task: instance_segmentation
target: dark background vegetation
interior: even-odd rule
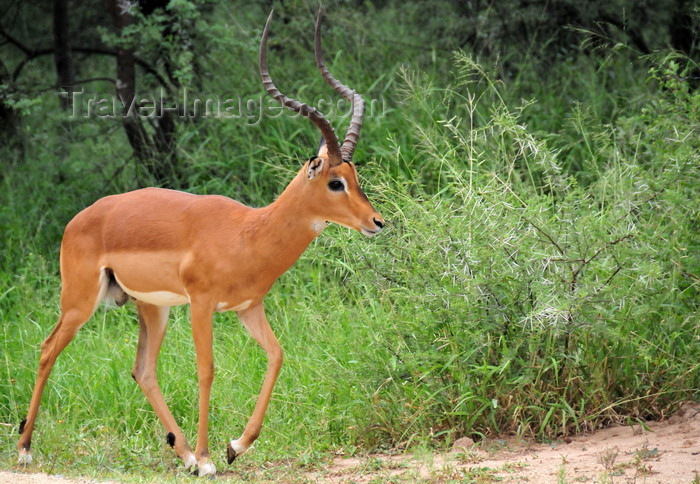
[[[388,0],[327,2],[323,31],[326,59],[336,76],[363,94],[376,109],[368,113],[355,157],[368,194],[389,224],[384,234],[370,240],[331,226],[268,295],[268,313],[288,356],[261,439],[249,463],[286,455],[306,463],[331,450],[345,453],[446,445],[462,435],[478,437],[507,432],[548,440],[608,424],[666,417],[681,401],[699,398],[698,253],[700,73],[699,6],[690,0],[581,2],[536,0],[401,2]],[[281,90],[304,101],[335,100],[313,66],[314,2],[142,0],[129,11],[117,0],[0,1],[0,316],[0,422],[19,422],[28,405],[40,344],[56,321],[59,289],[58,250],[63,227],[78,211],[103,196],[151,185],[226,195],[255,206],[270,203],[316,146],[318,134],[308,121],[289,115],[270,117],[257,72],[257,47],[266,16],[275,7],[269,58],[272,74]],[[129,375],[137,331],[132,309],[98,313],[60,359],[45,396],[36,441],[46,459],[108,473],[172,467],[172,456],[161,448],[160,427]],[[212,403],[214,446],[240,432],[260,384],[265,358],[229,315],[217,319],[217,382]],[[196,426],[194,367],[185,309],[178,309],[160,362],[164,392],[190,436]],[[193,98],[241,101],[241,108],[221,117],[192,105]],[[7,463],[14,458],[14,434],[2,426],[0,457]],[[338,108],[328,116],[342,134],[348,120]],[[65,435],[80,435],[79,449],[65,445]]]

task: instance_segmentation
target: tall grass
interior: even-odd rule
[[[629,52],[611,52],[619,62],[582,59],[533,82],[525,64],[515,80],[503,81],[497,68],[461,53],[438,59],[421,49],[373,44],[361,23],[353,27],[371,59],[415,52],[416,66],[389,65],[379,81],[372,66],[341,55],[336,58],[338,77],[358,79],[354,85],[386,98],[388,111],[367,121],[356,157],[368,196],[387,221],[387,230],[371,240],[332,225],[316,240],[295,267],[281,278],[266,299],[268,317],[285,351],[285,362],[261,435],[253,451],[236,462],[235,477],[245,478],[263,462],[290,459],[297,467],[324,460],[329,454],[405,449],[417,445],[446,446],[461,435],[480,436],[509,432],[548,441],[617,421],[666,417],[682,400],[700,398],[699,338],[697,320],[699,259],[697,243],[699,97],[684,80],[683,60],[672,56],[630,61]],[[80,209],[106,193],[134,188],[137,169],[115,124],[76,121],[67,132],[63,120],[51,118],[53,101],[47,97],[24,122],[28,156],[9,159],[0,187],[3,242],[0,276],[0,423],[16,425],[25,414],[36,372],[39,345],[56,322],[58,306],[57,250],[63,225]],[[137,325],[132,307],[97,313],[58,360],[45,393],[34,441],[35,469],[138,480],[141,474],[183,478],[158,421],[129,375],[136,349]],[[312,153],[316,133],[301,120],[281,117],[253,127],[213,120],[181,124],[179,152],[191,191],[226,194],[255,205],[268,204],[296,169],[296,161]],[[223,470],[225,444],[239,435],[254,405],[266,366],[265,356],[231,314],[214,320],[216,375],[211,406],[210,439],[215,464]],[[160,384],[175,416],[192,442],[196,429],[196,370],[187,308],[174,309],[159,363]],[[309,16],[295,15],[277,34],[287,56],[276,54],[287,89],[311,97],[324,86],[295,61],[313,51],[303,34]],[[15,460],[16,426],[0,426],[0,466],[10,468]],[[240,34],[234,48],[242,70],[254,70],[256,41]],[[252,35],[264,12],[244,12],[237,27]],[[255,92],[256,78],[230,73],[242,92]],[[225,72],[224,51],[230,39],[224,38],[212,57]],[[375,21],[392,31],[392,11],[377,11]],[[237,30],[218,25],[215,32],[233,37]],[[208,88],[217,93],[221,80],[216,75]],[[345,44],[330,37],[328,52]]]
[[[399,446],[434,438],[450,440],[461,435],[509,431],[546,440],[628,418],[658,418],[668,414],[679,400],[697,398],[699,367],[693,356],[698,349],[696,240],[687,227],[697,211],[695,189],[698,181],[697,126],[677,123],[691,120],[695,109],[684,91],[667,93],[655,110],[645,110],[643,127],[638,117],[621,119],[617,126],[576,125],[590,144],[586,187],[562,167],[559,153],[520,122],[531,103],[509,108],[499,87],[468,56],[457,55],[458,77],[471,80],[435,94],[444,108],[436,112],[429,88],[420,79],[405,75],[406,94],[418,109],[415,130],[422,153],[422,172],[434,182],[429,194],[418,187],[381,187],[401,212],[379,251],[368,254],[343,245],[348,261],[366,260],[371,271],[354,272],[368,287],[367,298],[378,291],[391,307],[390,326],[376,365],[386,367],[375,379],[374,432],[365,437],[375,443],[389,441]],[[485,83],[496,101],[476,123],[476,119],[479,83]],[[674,119],[664,118],[673,105]]]

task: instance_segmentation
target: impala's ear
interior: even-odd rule
[[[314,157],[310,158],[307,164],[307,176],[308,180],[312,180],[321,174],[323,170],[325,159],[319,156]]]
[[[317,156],[323,156],[321,157],[327,158],[328,156],[328,152],[326,142],[324,137],[322,136],[320,140],[319,145],[317,151]]]

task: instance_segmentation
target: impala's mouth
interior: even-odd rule
[[[384,224],[383,220],[378,220],[377,218],[373,218],[373,221],[375,225],[375,229],[372,230],[361,227],[361,231],[364,235],[369,236],[373,236],[377,234],[383,230]]]
[[[378,228],[374,230],[364,229],[366,228],[361,228],[361,233],[369,237],[376,235],[382,231],[382,228]]]

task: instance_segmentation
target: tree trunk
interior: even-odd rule
[[[152,182],[160,186],[173,187],[178,187],[175,150],[175,123],[169,112],[160,113],[152,120],[151,125],[154,132],[151,137],[144,124],[144,119],[139,115],[136,94],[136,82],[135,59],[133,50],[119,45],[117,55],[117,73],[116,88],[117,94],[123,106],[122,119],[126,135],[138,163],[145,168],[152,178]],[[129,3],[124,0],[108,0],[116,34],[121,35],[124,29],[132,23],[133,19],[128,10]]]
[[[54,0],[53,11],[54,56],[57,76],[57,87],[59,91],[60,101],[60,106],[65,110],[71,109],[73,88],[75,79],[74,76],[74,68],[72,52],[69,41],[70,36],[69,27],[69,11],[68,0]]]

